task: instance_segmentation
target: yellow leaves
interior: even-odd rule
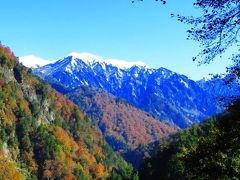
[[[10,61],[11,61],[15,60],[15,56],[14,53],[9,49],[11,48],[6,47],[1,44],[0,45],[0,54]]]
[[[97,155],[102,159],[105,159],[105,157],[103,153],[101,148],[97,146],[95,146],[94,150]]]
[[[50,180],[54,179],[54,160],[45,160],[44,165],[43,177],[47,179],[52,179]]]
[[[87,159],[89,166],[94,166],[94,165],[96,162],[96,160],[94,156],[89,154],[89,157],[88,155]]]
[[[74,169],[75,164],[76,164],[70,156],[68,156],[67,158],[66,156],[65,165],[65,166],[68,171]],[[69,173],[70,173],[70,172],[69,171]]]
[[[16,109],[17,107],[17,103],[16,99],[11,98],[11,101],[10,99],[9,104],[12,109]]]
[[[21,100],[19,104],[19,107],[22,109],[28,109],[29,105],[26,101],[22,100]]]
[[[66,175],[66,179],[74,179],[74,177],[72,174],[76,165],[75,161],[73,160],[71,156],[67,155],[64,151],[59,151],[61,152],[58,152],[54,160],[46,160],[44,164],[45,165],[44,168],[45,169],[43,175],[46,178],[50,178],[51,180],[54,176],[55,178],[57,177],[62,179],[63,175]]]
[[[75,175],[69,174],[65,176],[64,179],[65,180],[76,180],[76,177],[74,176]]]
[[[33,157],[34,156],[33,152],[28,152],[24,151],[23,156],[26,161],[28,161],[28,165],[31,172],[31,173],[36,174],[38,169],[38,166]]]
[[[57,101],[56,103],[55,101],[55,107],[58,112],[62,107],[62,104],[61,103]]]
[[[84,119],[86,115],[82,113],[78,108],[76,111],[82,121]]]
[[[4,111],[2,111],[4,110],[0,111],[0,116],[1,124],[6,125],[8,121],[8,119]]]
[[[83,169],[81,165],[80,166],[80,167],[83,171],[86,176],[87,174],[87,168],[93,173],[97,180],[98,179],[106,176],[106,173],[104,165],[100,163],[97,163],[96,159],[95,157],[97,154],[100,158],[104,159],[105,157],[103,153],[101,148],[97,146],[94,147],[94,152],[95,156],[93,156],[88,150],[86,146],[83,142],[80,141],[78,142],[79,148],[77,151],[77,156],[81,159],[85,161],[86,163]]]
[[[82,158],[83,157],[88,154],[88,150],[86,146],[83,142],[79,141],[78,144],[78,149],[76,153],[77,156]]]
[[[77,150],[78,146],[74,140],[65,132],[67,131],[64,131],[61,127],[57,126],[56,126],[54,130],[54,134],[58,141],[60,141],[64,146],[68,152],[75,152]]]
[[[20,180],[24,179],[23,174],[20,172],[15,163],[11,162],[4,157],[2,156],[0,156],[0,174],[1,180]]]
[[[100,163],[96,165],[95,168],[94,172],[96,177],[97,178],[101,178],[105,176],[105,170],[104,166]]]
[[[49,170],[44,170],[43,175],[44,178],[47,179],[53,179],[53,175],[51,171]]]
[[[62,151],[60,151],[57,156],[56,159],[56,160],[58,163],[57,170],[58,174],[62,172],[63,170],[64,168],[66,172],[68,174],[70,174],[74,168],[76,163],[73,161],[72,157],[66,154]]]

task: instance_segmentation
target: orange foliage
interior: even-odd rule
[[[149,143],[153,142],[159,138],[167,136],[170,133],[175,129],[167,125],[154,118],[148,114],[140,110],[121,101],[117,101],[115,97],[103,92],[99,92],[95,94],[94,98],[91,98],[92,103],[96,103],[102,113],[101,122],[105,125],[107,134],[111,135],[129,145],[130,147],[135,148],[141,145],[145,145]]]
[[[20,163],[23,162],[24,166],[22,170],[17,164],[5,158],[3,153],[0,149],[0,179],[6,180],[11,179],[24,179],[22,172],[27,175],[38,175],[45,179],[76,179],[73,173],[76,169],[90,180],[94,177],[101,178],[106,176],[104,164],[105,155],[101,147],[103,138],[101,133],[98,129],[93,127],[90,120],[79,110],[77,106],[65,97],[55,91],[48,85],[44,84],[31,75],[28,69],[15,62],[16,59],[10,49],[3,47],[0,43],[0,64],[1,68],[5,69],[17,80],[16,71],[23,81],[19,82],[11,79],[8,83],[5,83],[4,75],[0,74],[0,84],[1,94],[4,98],[0,100],[0,112],[1,128],[5,128],[0,132],[4,137],[3,141],[9,142],[9,146],[8,150],[10,155],[14,154],[13,159]],[[115,157],[110,157],[108,151],[106,156],[110,160],[106,162],[114,167],[121,167],[113,161]],[[100,157],[103,164],[97,164],[96,157]],[[36,121],[35,113],[40,118]],[[71,132],[66,131],[57,124],[65,128]],[[35,154],[35,148],[40,151]],[[70,129],[76,125],[76,128]],[[55,118],[56,121],[51,121]],[[62,123],[62,120],[67,121]],[[78,142],[75,142],[76,138]]]
[[[75,152],[77,150],[78,146],[74,140],[68,135],[66,131],[64,131],[61,127],[57,126],[56,126],[54,130],[54,134],[57,139],[58,140],[62,143],[63,143],[65,147],[66,147],[68,152],[73,151],[71,152]]]
[[[75,164],[75,163],[72,158],[68,156],[65,161],[65,164],[66,168],[70,170],[74,168]]]
[[[95,173],[96,178],[101,178],[105,176],[105,171],[104,166],[100,163],[96,165],[94,173]]]
[[[95,146],[94,150],[97,155],[102,159],[106,158],[105,157],[103,153],[101,148],[97,146]]]
[[[43,175],[44,178],[49,179],[53,179],[53,175],[51,171],[49,170],[44,170]]]
[[[30,171],[31,169],[31,173],[35,174],[36,172],[37,174],[38,166],[35,161],[33,157],[34,153],[33,155],[33,152],[24,152],[24,156],[23,154],[24,159],[25,159],[30,163],[28,164]]]
[[[6,58],[12,61],[16,60],[15,59],[15,55],[14,54],[10,49],[11,48],[6,47],[1,44],[0,45],[0,54],[4,55]]]
[[[76,105],[71,101],[54,90],[51,89],[50,92],[50,96],[51,96],[54,103],[54,106],[58,115],[60,113],[64,120],[71,120],[71,114],[74,108],[76,108],[78,109]],[[77,112],[82,120],[85,117],[86,116],[78,110],[77,111]]]
[[[17,102],[16,99],[11,98],[9,102],[10,107],[14,109],[15,109],[19,106],[17,106]]]
[[[76,155],[79,157],[81,157],[88,153],[88,151],[86,145],[81,141],[79,141],[78,144],[78,150],[76,151]]]
[[[12,162],[11,162],[4,157],[5,156],[0,156],[0,174],[1,180],[7,180],[11,179],[16,180],[21,180],[23,179],[23,175],[20,171],[19,173],[17,166]]]
[[[30,112],[29,105],[27,101],[23,100],[21,100],[18,106],[21,108],[19,109],[26,110],[28,112]]]
[[[89,156],[86,156],[86,160],[88,161],[89,166],[94,166],[94,165],[96,162],[96,160],[94,156],[89,154]]]
[[[61,107],[62,109],[62,104],[60,102],[56,101],[54,105],[56,109],[56,111],[60,111]]]
[[[65,180],[76,180],[76,178],[73,174],[69,174],[65,176],[64,179]]]

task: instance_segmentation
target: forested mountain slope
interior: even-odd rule
[[[157,119],[155,119],[149,114],[131,105],[124,100],[117,98],[110,94],[100,89],[95,89],[87,87],[79,87],[67,93],[66,96],[81,107],[81,110],[87,113],[89,117],[91,117],[96,125],[100,128],[108,143],[112,146],[114,150],[120,152],[124,156],[126,160],[130,162],[136,166],[142,161],[144,157],[144,152],[146,156],[148,152],[148,146],[153,143],[175,131],[177,129],[169,126],[161,122]],[[131,157],[127,155],[130,151],[131,152],[140,147],[141,147],[142,154],[137,156],[133,152]]]
[[[114,179],[120,177],[130,179],[137,178],[132,169],[120,156],[115,154],[104,139],[100,131],[92,125],[92,121],[84,114],[80,111],[78,107],[65,97],[59,94],[48,85],[43,83],[31,74],[31,70],[26,68],[20,64],[10,49],[0,45],[0,177],[3,179],[103,179],[107,178]]]
[[[146,160],[140,171],[140,179],[239,179],[240,175],[240,102],[238,98],[222,115],[217,116],[205,121],[200,125],[194,125],[190,128],[178,133],[173,136],[168,138],[165,142],[161,144],[155,156]]]

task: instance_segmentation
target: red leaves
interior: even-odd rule
[[[0,45],[0,56],[4,56],[8,59],[12,61],[16,60],[15,59],[15,55],[14,54],[10,49],[11,48],[6,47],[1,44]]]

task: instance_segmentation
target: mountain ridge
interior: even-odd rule
[[[43,79],[51,81],[53,79],[66,87],[73,88],[81,86],[88,86],[94,88],[100,88],[116,96],[126,100],[135,106],[149,113],[163,122],[184,128],[189,126],[194,123],[198,123],[204,119],[220,111],[215,103],[211,101],[211,96],[195,82],[184,76],[163,68],[155,69],[144,66],[136,66],[136,65],[126,69],[122,69],[115,66],[100,62],[94,62],[91,64],[87,64],[82,60],[69,56],[54,63],[34,69],[33,72],[43,78]]]

